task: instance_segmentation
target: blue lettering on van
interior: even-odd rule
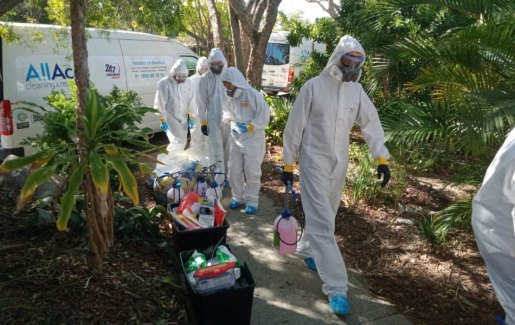
[[[55,64],[51,71],[49,63],[40,63],[39,70],[33,66],[35,65],[30,64],[26,77],[26,82],[27,82],[33,79],[42,80],[55,80],[59,78],[64,79],[73,79],[74,77],[72,68],[65,68],[64,70],[57,64]]]

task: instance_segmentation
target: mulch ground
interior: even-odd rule
[[[438,189],[425,179],[421,181],[414,177],[409,177],[408,185],[396,207],[384,205],[379,202],[369,202],[351,207],[344,206],[344,195],[336,219],[336,236],[347,266],[361,272],[369,282],[372,292],[392,302],[400,312],[404,314],[416,324],[496,324],[495,315],[504,315],[496,299],[482,259],[478,251],[470,229],[455,231],[448,236],[448,241],[443,245],[432,245],[422,235],[417,226],[421,218],[427,217],[431,211],[437,211],[448,206],[455,198],[453,192]],[[280,148],[272,148],[267,154],[263,167],[263,190],[277,199],[276,204],[282,206],[282,195],[276,195],[284,192],[284,185],[280,182],[276,167],[279,161]],[[411,220],[414,224],[406,224],[404,220]],[[298,178],[294,180],[298,187]]]
[[[31,212],[13,216],[16,194],[13,186],[0,177],[0,283],[0,324],[43,324],[66,323],[109,324],[188,324],[188,319],[182,291],[162,281],[167,277],[178,278],[178,268],[164,250],[143,240],[117,240],[104,263],[104,275],[95,275],[87,268],[86,259],[88,248],[87,238],[71,234],[56,233],[54,224],[36,224]],[[399,201],[406,209],[370,202],[352,207],[345,207],[343,199],[337,218],[336,235],[348,267],[358,270],[367,278],[373,292],[395,304],[397,309],[417,324],[494,324],[495,315],[502,315],[502,310],[496,300],[482,260],[478,252],[470,230],[455,231],[445,245],[432,245],[423,238],[416,225],[418,220],[430,212],[441,209],[454,199],[446,192],[437,190],[415,178],[409,178],[409,184]],[[267,153],[263,166],[262,191],[277,199],[277,204],[282,205],[284,187],[275,168],[278,163],[279,149],[274,147]],[[154,204],[150,194],[145,188],[141,180],[142,202],[149,207]],[[414,225],[397,222],[399,217],[415,221]]]

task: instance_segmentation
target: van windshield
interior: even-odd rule
[[[266,52],[265,64],[270,65],[284,65],[289,63],[290,48],[288,44],[280,43],[268,43],[267,47]]]

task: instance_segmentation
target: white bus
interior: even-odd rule
[[[0,27],[12,28],[18,40],[10,42],[0,40],[0,161],[10,154],[23,156],[38,150],[32,147],[23,146],[19,143],[24,139],[42,132],[42,127],[39,116],[22,110],[11,110],[11,103],[22,100],[45,106],[44,97],[50,94],[52,90],[69,92],[68,80],[74,78],[71,43],[69,28],[60,26],[0,22]],[[194,72],[198,56],[184,45],[164,37],[136,32],[87,29],[88,62],[91,81],[102,95],[107,95],[115,85],[121,90],[137,92],[145,106],[153,107],[157,82],[168,74],[175,61],[180,58],[184,59],[189,68]],[[144,118],[141,126],[151,128],[156,131],[160,131],[159,117],[155,114],[147,114]]]
[[[289,93],[291,84],[295,76],[300,73],[306,60],[312,51],[316,49],[321,52],[325,51],[325,45],[314,42],[306,39],[297,47],[292,47],[288,44],[287,39],[289,32],[282,31],[278,32],[273,32],[270,37],[267,47],[265,60],[263,68],[262,83],[263,90],[267,93],[272,94],[285,94]]]

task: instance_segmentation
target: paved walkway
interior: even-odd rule
[[[349,295],[351,307],[351,313],[343,318],[339,318],[330,311],[326,297],[321,290],[322,283],[317,274],[309,269],[304,263],[302,259],[293,255],[281,256],[276,253],[272,244],[273,240],[273,223],[281,208],[273,205],[273,201],[261,194],[259,209],[256,215],[252,216],[245,215],[241,210],[228,210],[227,218],[230,224],[227,234],[227,242],[236,257],[241,261],[247,263],[256,283],[254,294],[252,317],[252,324],[260,325],[289,324],[393,324],[397,325],[412,324],[406,317],[398,313],[390,303],[373,295],[367,288],[364,278],[355,270],[349,268]],[[225,198],[223,206],[228,206],[229,199]]]

